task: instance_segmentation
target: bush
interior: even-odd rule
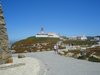
[[[96,62],[100,62],[100,59],[96,58],[92,56],[88,58],[89,61]]]
[[[91,46],[97,44],[97,42],[96,41],[84,40],[68,40],[64,41],[65,44],[69,44],[76,45],[80,45],[83,46],[81,45],[86,46],[86,45]]]
[[[88,57],[93,53],[95,53],[95,55],[100,56],[100,46],[96,47],[90,48],[87,48],[86,53],[87,58]]]
[[[86,56],[79,56],[78,59],[86,59]]]

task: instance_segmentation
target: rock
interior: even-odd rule
[[[10,63],[9,61],[9,58],[11,61],[14,61],[12,59],[11,53],[9,51],[5,51],[0,49],[0,64],[6,64],[6,63]],[[11,63],[13,63],[11,62]]]
[[[13,62],[12,58],[7,58],[9,59],[5,62],[8,63],[13,63]]]
[[[37,50],[37,52],[40,52],[40,50]]]
[[[100,56],[95,55],[95,52],[93,53],[88,57],[93,57],[97,59],[100,59]]]
[[[20,53],[19,55],[18,53],[18,58],[25,58],[25,55]]]
[[[64,52],[62,51],[59,52],[60,55],[64,55]]]
[[[50,51],[52,49],[48,48],[47,51]]]
[[[75,56],[73,55],[75,54],[70,52],[66,54],[66,56],[71,57]]]
[[[28,53],[27,49],[26,51],[25,49],[24,53]]]
[[[79,53],[77,54],[73,57],[77,58],[81,57],[81,54]]]
[[[5,23],[3,13],[1,6],[0,4],[0,64],[6,64],[9,60],[10,59],[11,61],[11,53],[8,49],[8,39],[7,30],[5,26]]]

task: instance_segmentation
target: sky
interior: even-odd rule
[[[78,36],[82,35],[91,36],[100,35],[100,0],[2,0],[2,6],[4,14],[6,24],[8,35],[10,40],[19,40],[32,36],[36,35],[40,30],[41,27],[44,27],[46,33],[47,32],[54,32],[61,35],[68,36]]]

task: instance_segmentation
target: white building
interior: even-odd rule
[[[50,33],[45,33],[44,28],[42,26],[41,29],[39,33],[35,35],[37,36],[35,37],[45,37],[56,38],[60,38],[60,36],[55,33],[49,32]]]
[[[36,34],[36,37],[48,37],[48,34]]]
[[[100,38],[98,37],[94,37],[94,40],[99,41],[100,41]]]
[[[60,36],[55,33],[53,33],[49,32],[48,35],[48,37],[56,38],[60,38],[58,37]]]
[[[68,39],[73,40],[87,40],[87,37],[85,36],[73,36],[75,37],[71,37]]]
[[[85,36],[81,36],[81,40],[87,40],[87,37]]]

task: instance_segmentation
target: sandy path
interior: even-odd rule
[[[79,60],[68,57],[66,57],[58,55],[51,51],[47,52],[43,52],[29,53],[26,54],[27,56],[34,57],[41,60],[46,66],[47,68],[47,75],[100,75],[100,63],[96,63],[90,62],[83,60]]]
[[[39,74],[40,68],[40,64],[38,60],[33,58],[28,57],[19,59],[14,57],[14,59],[13,57],[14,63],[12,64],[0,65],[1,69],[0,70],[0,75],[39,75],[38,72]],[[16,66],[16,64],[17,64],[17,65]],[[20,65],[19,66],[19,64],[20,64]],[[14,66],[11,66],[12,65]],[[5,66],[7,67],[4,67]]]

